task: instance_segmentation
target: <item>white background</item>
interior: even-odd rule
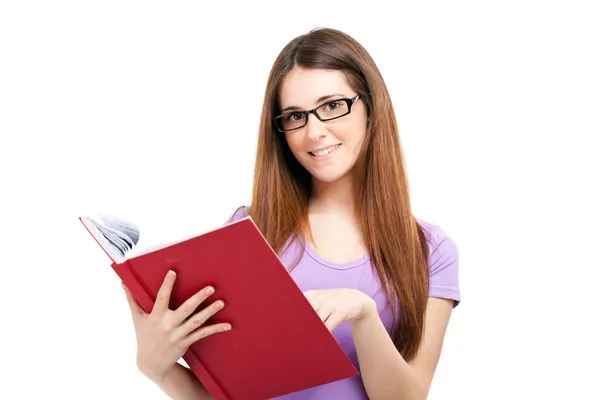
[[[383,3],[342,1],[202,4],[198,1],[118,1],[4,1],[0,7],[1,260],[1,398],[164,399],[163,393],[135,369],[135,337],[123,292],[107,258],[79,223],[78,217],[101,210],[136,221],[147,241],[158,241],[196,234],[221,225],[238,206],[249,202],[257,131],[266,80],[275,57],[289,40],[316,27],[333,27],[347,32],[367,48],[383,73],[395,106],[408,167],[414,210],[418,216],[441,225],[459,243],[462,302],[453,315],[429,399],[600,399],[598,384],[598,272],[600,88],[600,14],[594,1],[456,1]]]

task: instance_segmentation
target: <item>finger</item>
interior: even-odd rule
[[[124,291],[133,317],[145,314],[145,313],[141,307],[133,297],[131,293],[124,283],[120,283]]]
[[[205,323],[209,318],[213,316],[219,311],[224,308],[224,302],[220,300],[213,303],[187,320],[185,323],[180,326],[178,334],[183,337],[189,334],[193,331],[197,329]]]
[[[317,295],[318,295],[318,291],[316,290],[309,290],[305,292],[304,293],[304,294],[308,301],[312,303]]]
[[[326,326],[329,330],[330,332],[334,330],[337,326],[344,322],[344,316],[338,313],[333,313],[324,321]]]
[[[177,326],[187,319],[206,299],[216,291],[212,286],[208,286],[195,294],[189,298],[175,311],[174,316],[174,322]]]
[[[316,311],[321,321],[325,322],[327,319],[331,314],[328,310],[322,309],[320,309]]]
[[[322,304],[322,298],[317,291],[308,291],[310,292],[305,292],[305,295],[310,304],[313,308],[316,312],[317,311],[321,308]]]
[[[166,275],[161,286],[158,291],[156,300],[153,307],[152,314],[161,314],[168,310],[171,295],[175,280],[175,271],[170,270]]]
[[[227,323],[220,323],[203,327],[202,327],[191,332],[183,341],[184,345],[188,347],[197,341],[206,337],[217,333],[224,332],[231,330],[231,324]]]

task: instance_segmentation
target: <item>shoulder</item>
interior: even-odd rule
[[[235,222],[249,215],[249,206],[244,205],[240,205],[229,217],[227,221],[225,222],[226,224],[230,223]]]
[[[432,256],[439,251],[448,252],[458,252],[458,247],[454,238],[447,233],[442,226],[417,217],[416,220],[423,230]]]
[[[416,218],[417,223],[421,226],[425,234],[429,248],[430,286],[430,296],[453,299],[455,307],[460,301],[459,276],[459,249],[455,239],[446,232],[440,225],[418,218]]]

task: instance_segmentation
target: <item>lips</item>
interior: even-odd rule
[[[310,152],[308,153],[311,155],[317,157],[322,157],[326,156],[337,149],[341,144],[337,144],[318,151]]]

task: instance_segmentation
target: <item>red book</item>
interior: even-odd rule
[[[264,400],[358,375],[356,369],[315,311],[249,216],[240,220],[201,235],[141,254],[119,259],[113,249],[115,229],[101,230],[87,218],[79,218],[88,231],[113,261],[112,268],[131,292],[134,298],[147,313],[151,312],[159,288],[169,270],[173,269],[177,274],[170,305],[171,309],[177,308],[191,296],[209,284],[217,290],[199,309],[219,299],[225,301],[226,307],[205,323],[230,322],[233,330],[212,335],[198,341],[189,347],[183,358],[197,377],[216,400]],[[135,248],[136,236],[132,241]]]

